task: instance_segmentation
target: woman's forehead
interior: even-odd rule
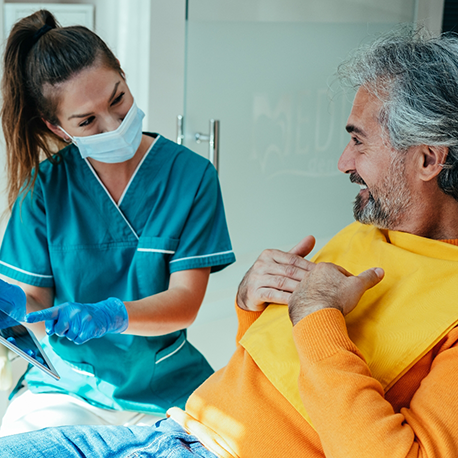
[[[58,116],[67,119],[73,116],[91,112],[97,110],[99,106],[105,106],[113,98],[120,89],[126,89],[125,81],[118,71],[102,65],[96,65],[84,69],[79,72],[70,79],[58,85],[59,96],[58,111]]]

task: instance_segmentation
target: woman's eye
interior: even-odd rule
[[[79,124],[79,127],[83,127],[87,126],[92,123],[95,118],[95,117],[92,116],[86,119],[86,120]]]
[[[111,106],[115,105],[121,102],[122,99],[125,94],[126,93],[122,93],[117,97],[115,98],[111,104]]]

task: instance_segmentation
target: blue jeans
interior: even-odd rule
[[[206,449],[197,438],[186,433],[184,429],[171,419],[158,421],[155,426],[134,426],[130,427],[114,426],[67,426],[55,428],[47,428],[37,431],[0,438],[0,454],[2,458],[24,458],[28,457],[37,458],[100,458],[104,457],[141,458],[151,457],[158,458],[217,458],[214,454]]]

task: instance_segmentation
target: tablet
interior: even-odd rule
[[[26,360],[30,363],[44,372],[56,380],[61,379],[52,365],[44,350],[31,330],[25,327],[2,311],[0,311],[0,343]]]

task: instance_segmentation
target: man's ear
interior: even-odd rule
[[[442,170],[443,166],[446,161],[449,151],[448,147],[440,146],[436,146],[420,145],[418,151],[419,156],[418,161],[420,178],[424,181],[429,181],[436,177]]]
[[[57,126],[52,124],[48,121],[42,118],[43,121],[49,130],[66,142],[70,142],[71,140],[68,135],[67,135]]]

